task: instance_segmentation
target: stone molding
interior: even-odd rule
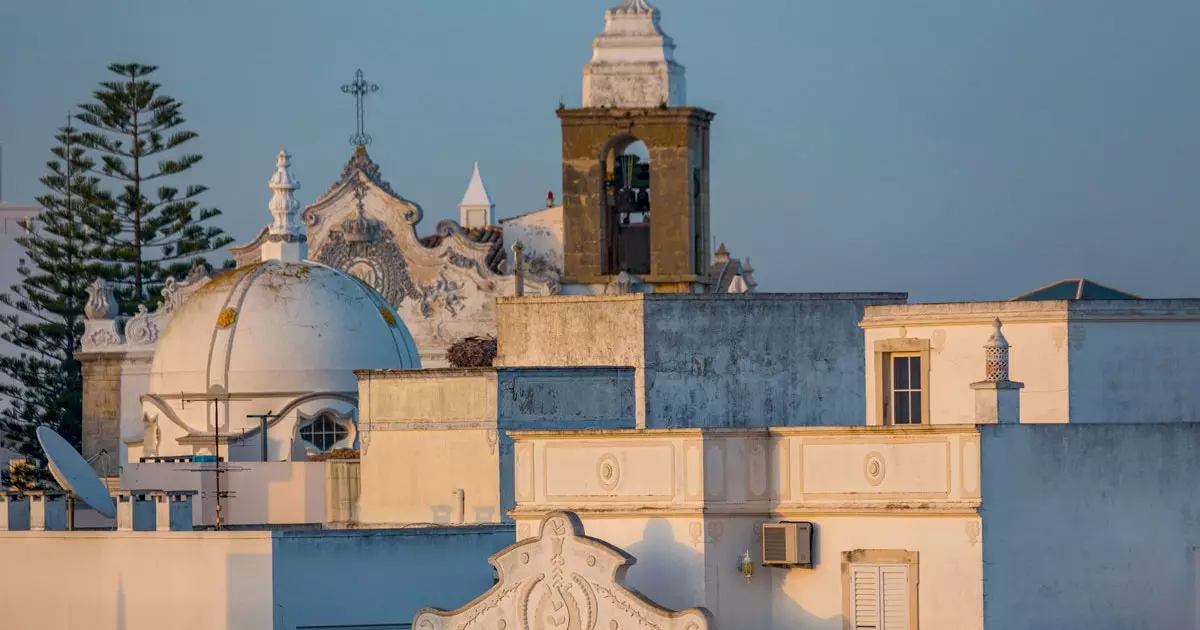
[[[539,630],[552,627],[601,629],[652,628],[663,630],[707,630],[710,624],[708,611],[701,608],[672,611],[658,606],[624,584],[626,571],[636,561],[633,557],[601,540],[586,536],[579,518],[569,512],[553,512],[542,518],[537,538],[527,538],[496,553],[488,560],[498,571],[499,581],[491,589],[464,606],[453,611],[425,608],[418,611],[411,626],[416,630],[444,630],[452,628],[498,628],[506,630]]]
[[[693,510],[742,516],[798,513],[879,514],[898,512],[935,516],[976,514],[981,498],[980,483],[979,432],[973,425],[927,427],[794,427],[783,430],[705,429],[510,431],[516,456],[513,476],[517,502],[512,515],[526,515],[567,508],[593,516],[685,513]]]
[[[868,306],[859,325],[864,329],[905,326],[939,326],[951,324],[972,324],[989,325],[998,317],[1006,323],[1093,322],[1200,321],[1200,299],[1113,300],[1002,302],[977,302],[934,304],[909,304]]]

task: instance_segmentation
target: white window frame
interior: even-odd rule
[[[843,597],[843,630],[918,630],[918,553],[914,551],[898,550],[871,550],[862,549],[842,553]],[[856,618],[861,594],[856,591],[857,579],[873,574],[876,592],[865,595],[875,598],[874,604],[875,613],[864,619]],[[889,598],[886,589],[889,576],[903,576],[902,593],[890,593],[893,606],[902,605],[906,614],[899,619],[893,618],[888,624],[887,615],[887,602]],[[897,596],[904,598],[898,601]]]
[[[876,341],[874,347],[875,412],[871,423],[877,425],[903,427],[918,426],[931,424],[930,411],[930,343],[928,339],[899,338]],[[919,410],[921,419],[919,423],[895,424],[894,419],[894,394],[892,386],[893,363],[894,358],[915,357],[920,358],[919,389],[921,400]]]
[[[355,437],[355,431],[351,419],[335,411],[326,409],[309,416],[302,417],[296,429],[296,436],[306,447],[321,453],[329,452],[338,448],[349,448]],[[326,419],[339,427],[346,432],[345,436],[335,441],[326,449],[322,449],[316,444],[304,437],[304,433],[307,428]]]

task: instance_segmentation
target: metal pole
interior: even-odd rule
[[[258,418],[260,427],[260,457],[262,462],[268,462],[268,426],[269,420],[273,418],[272,411],[262,414],[247,414],[246,418]]]
[[[215,487],[216,493],[215,522],[215,530],[221,530],[221,508],[220,467],[219,442],[219,401],[214,401],[214,453],[215,457],[214,466]]]

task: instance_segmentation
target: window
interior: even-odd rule
[[[918,621],[917,608],[918,597],[917,582],[918,571],[917,552],[901,550],[856,550],[842,553],[843,594],[843,613],[847,628],[851,630],[917,630]]]
[[[904,565],[883,565],[853,564],[851,568],[852,627],[856,630],[864,629],[877,630],[908,630],[908,567]]]
[[[930,346],[928,339],[901,338],[876,341],[875,346],[875,417],[869,422],[878,425],[888,425],[903,426],[928,424],[930,420],[929,380],[930,362]]]
[[[300,437],[319,451],[324,452],[331,450],[334,445],[348,437],[349,430],[330,413],[322,413],[313,420],[300,428],[299,433]]]
[[[923,423],[922,406],[922,389],[921,356],[913,354],[890,354],[889,358],[890,378],[890,390],[888,398],[884,403],[887,407],[885,415],[889,423],[894,425],[919,424]]]

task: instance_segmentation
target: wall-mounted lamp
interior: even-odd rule
[[[745,551],[738,564],[738,570],[747,581],[748,582],[752,579],[755,569],[753,561],[752,561],[748,550]]]

